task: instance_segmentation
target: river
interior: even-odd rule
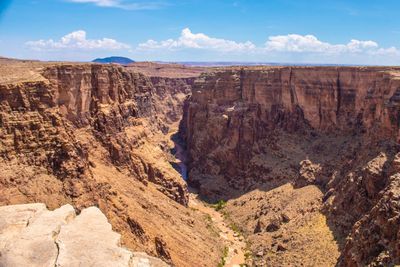
[[[225,221],[223,214],[219,211],[216,211],[213,206],[201,200],[197,194],[189,188],[190,194],[189,207],[205,214],[209,215],[213,223],[219,230],[219,235],[225,244],[228,250],[224,258],[225,262],[224,267],[237,267],[244,266],[245,260],[246,243],[243,237],[238,233],[233,230],[229,223]],[[187,182],[188,176],[188,172],[187,163],[188,157],[184,142],[178,135],[176,131],[171,134],[171,139],[175,145],[173,150],[176,160],[175,162],[183,179]]]

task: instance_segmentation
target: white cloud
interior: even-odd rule
[[[28,47],[38,52],[42,59],[47,56],[52,59],[63,58],[67,55],[71,58],[86,58],[93,55],[97,57],[101,53],[107,55],[110,51],[119,50],[120,54],[133,57],[138,60],[194,61],[241,61],[274,62],[301,63],[374,64],[398,64],[400,60],[400,50],[395,47],[381,47],[377,42],[370,40],[359,40],[353,39],[346,43],[333,44],[319,39],[313,35],[304,35],[294,34],[270,36],[265,43],[258,46],[249,41],[242,42],[214,37],[201,33],[194,33],[188,28],[184,28],[177,38],[162,40],[149,40],[132,47],[127,44],[109,38],[95,39],[87,39],[86,32],[81,30],[70,33],[57,40],[50,39],[46,40],[30,41],[26,43]],[[96,1],[94,0],[73,0],[77,1]],[[103,0],[107,3],[114,0]]]
[[[369,41],[363,41],[352,39],[345,47],[345,49],[351,52],[362,52],[366,50],[369,51],[377,49],[379,46],[376,42],[368,40]]]
[[[264,56],[268,55],[288,53],[308,55],[317,54],[330,56],[351,55],[400,55],[400,51],[396,47],[384,48],[380,47],[376,42],[369,40],[364,41],[353,39],[349,42],[345,44],[332,44],[327,42],[323,42],[313,35],[304,35],[294,34],[270,36],[264,46],[255,46],[251,41],[241,42],[211,37],[203,33],[192,33],[189,28],[185,28],[177,39],[169,39],[161,41],[156,41],[151,39],[138,45],[137,50],[158,51],[170,51],[170,52],[187,49],[207,50],[217,52],[224,52],[233,54],[238,52]]]
[[[269,37],[267,42],[265,44],[265,49],[269,51],[288,52],[318,52],[326,50],[330,47],[330,44],[319,41],[315,36],[311,35],[306,35],[304,36],[296,34],[290,34],[288,35],[283,35],[273,36]]]
[[[72,50],[96,50],[94,49],[103,50],[112,50],[127,49],[131,47],[128,45],[109,38],[104,38],[96,40],[87,39],[86,32],[82,30],[78,30],[70,33],[64,36],[60,40],[56,41],[51,39],[47,40],[29,41],[25,44],[31,48],[31,49],[39,51],[46,50],[63,50],[67,49]]]
[[[138,49],[144,50],[165,49],[172,50],[176,50],[188,48],[195,49],[212,50],[224,52],[250,51],[256,48],[254,44],[248,41],[243,43],[234,41],[210,37],[202,33],[192,33],[189,28],[183,29],[179,38],[177,39],[168,39],[163,41],[159,41],[149,40],[147,42],[139,44]]]
[[[68,0],[69,2],[80,3],[92,3],[98,6],[105,7],[116,7],[120,5],[120,1],[116,0]]]
[[[375,42],[370,40],[362,41],[353,39],[346,44],[330,44],[330,43],[321,41],[316,37],[312,35],[306,35],[290,34],[288,35],[281,35],[269,37],[264,49],[269,52],[273,51],[278,52],[310,53],[321,53],[330,55],[335,54],[360,54],[364,53],[369,55],[386,54],[399,54],[400,52],[395,47],[387,48],[382,48]]]
[[[125,0],[66,0],[66,1],[74,3],[80,3],[93,4],[100,7],[108,7],[124,9],[129,10],[137,10],[156,9],[160,8],[165,5],[164,4],[156,2],[149,2],[141,3],[135,2],[137,3],[127,1]]]
[[[396,56],[400,55],[400,51],[395,47],[391,46],[393,47],[385,48],[380,48],[375,51],[374,52],[375,55],[395,55],[393,56],[398,55]]]

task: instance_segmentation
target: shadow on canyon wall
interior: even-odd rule
[[[189,186],[197,190],[201,199],[209,203],[215,203],[222,199],[226,201],[238,199],[254,191],[270,192],[289,183],[297,190],[309,185],[316,186],[322,192],[321,205],[321,212],[325,215],[327,225],[332,233],[341,255],[336,266],[343,266],[345,257],[342,252],[346,249],[346,238],[353,233],[355,223],[368,213],[376,205],[380,198],[380,192],[388,186],[389,177],[393,172],[392,167],[395,156],[400,150],[399,145],[391,140],[373,141],[365,139],[362,134],[357,132],[347,135],[328,134],[324,135],[317,134],[313,131],[308,131],[306,136],[301,135],[293,142],[299,146],[300,153],[291,155],[290,150],[282,151],[284,161],[289,161],[289,164],[278,163],[269,170],[269,175],[265,177],[265,170],[251,170],[241,176],[234,177],[239,181],[245,181],[244,187],[236,186],[231,186],[224,176],[206,176],[206,184],[201,181],[205,176],[200,175],[198,179],[191,177],[199,174],[191,172],[190,157],[186,151],[183,165],[177,165],[177,170],[182,171],[182,166],[188,175],[185,179]],[[172,140],[179,145],[179,149],[185,149],[186,145],[181,131],[172,136]],[[372,249],[369,258],[372,259],[380,254],[384,248]],[[281,173],[283,169],[289,167],[290,171]],[[258,181],[259,176],[268,178]],[[304,143],[300,145],[295,143],[300,140]],[[234,161],[226,164],[235,164]]]

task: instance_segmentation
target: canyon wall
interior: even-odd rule
[[[167,77],[150,77],[151,82],[154,86],[156,99],[157,99],[157,104],[155,107],[158,114],[165,114],[163,120],[169,124],[176,123],[180,121],[183,115],[183,105],[186,98],[191,94],[191,90],[194,83],[196,77],[173,78]]]
[[[287,199],[281,199],[279,203],[290,203],[295,201],[289,188],[283,186],[289,182],[295,187],[294,192],[308,186],[316,187],[321,193],[308,189],[315,196],[308,214],[317,210],[327,217],[327,223],[341,252],[338,263],[347,266],[358,266],[399,263],[400,257],[398,244],[400,215],[400,206],[398,200],[398,167],[400,107],[400,70],[396,68],[358,67],[254,67],[222,69],[203,75],[195,81],[190,100],[186,103],[182,131],[186,139],[190,161],[189,182],[199,189],[201,195],[210,200],[245,198],[260,190],[268,194],[258,199],[271,206],[271,197],[268,192],[280,187],[286,190]],[[250,206],[255,196],[239,202],[245,211],[239,211],[237,200],[228,205],[231,212],[246,212],[258,219],[249,221],[277,221],[262,211]],[[281,262],[288,253],[285,248],[279,251],[271,249],[257,255],[267,262]],[[244,220],[233,219],[248,236],[261,239],[260,228],[264,223],[242,225]],[[280,226],[266,229],[271,239]],[[298,208],[291,216],[304,216],[304,208]],[[286,220],[279,219],[279,226]],[[276,209],[281,210],[280,205],[274,205]]]
[[[205,266],[212,266],[220,257],[222,245],[208,228],[207,223],[201,215],[187,208],[188,196],[187,186],[170,163],[171,142],[168,138],[170,124],[176,121],[181,111],[179,107],[191,86],[190,79],[164,79],[153,80],[145,75],[116,65],[17,62],[4,67],[12,69],[11,78],[0,84],[0,166],[1,170],[0,185],[0,205],[41,202],[54,209],[68,203],[74,206],[78,211],[90,206],[98,206],[109,220],[115,230],[122,234],[122,243],[134,251],[144,251],[160,258],[171,265],[184,266],[194,266],[200,262]],[[21,72],[35,73],[32,79],[18,81]],[[198,247],[198,250],[188,251],[187,247]],[[170,101],[162,101],[166,97]]]
[[[157,114],[155,109],[156,103],[153,97],[154,91],[151,81],[145,76],[138,73],[129,73],[118,67],[106,67],[98,65],[74,66],[62,65],[46,69],[43,74],[49,82],[29,83],[3,86],[1,92],[3,118],[2,123],[4,135],[3,141],[4,156],[8,156],[8,152],[12,153],[19,152],[25,155],[28,163],[35,160],[43,160],[37,163],[43,167],[48,163],[50,169],[62,178],[74,178],[84,174],[88,169],[89,163],[86,150],[71,132],[76,128],[90,127],[91,132],[107,149],[111,162],[117,166],[126,167],[137,180],[148,180],[160,186],[159,190],[180,203],[187,204],[186,186],[180,179],[158,169],[150,163],[142,161],[135,150],[140,147],[146,137],[159,130],[164,130],[161,113]],[[46,142],[58,142],[56,147]],[[71,145],[66,144],[68,139]]]
[[[126,72],[122,67],[107,67],[95,65],[91,65],[89,69],[73,67],[63,65],[56,68],[50,68],[44,72],[44,76],[50,81],[52,88],[57,88],[54,97],[62,115],[67,118],[74,124],[79,127],[91,126],[95,135],[108,149],[113,164],[127,167],[134,176],[141,180],[148,180],[158,185],[160,191],[182,204],[187,204],[187,195],[186,186],[179,178],[168,173],[164,170],[158,168],[150,162],[143,161],[135,150],[140,147],[144,139],[158,131],[167,132],[169,127],[164,122],[171,112],[164,113],[163,103],[157,102],[156,95],[161,90],[155,90],[150,79],[139,73]],[[179,90],[165,85],[164,90],[172,89]],[[173,103],[168,106],[178,105]]]
[[[0,77],[0,205],[42,202],[52,211],[68,203],[78,211],[95,205],[106,215],[114,230],[121,234],[122,244],[132,250],[146,252],[176,266],[215,266],[222,256],[223,244],[205,216],[198,211],[187,207],[189,196],[186,184],[173,166],[176,159],[170,154],[174,143],[170,140],[181,117],[179,128],[188,149],[189,184],[199,189],[200,196],[212,201],[229,200],[223,213],[234,229],[243,233],[251,250],[254,265],[367,266],[400,264],[400,183],[399,125],[400,121],[400,68],[369,67],[264,67],[212,69],[198,77],[203,69],[188,70],[183,67],[149,64],[127,67],[111,65],[26,62],[0,65],[4,77]]]

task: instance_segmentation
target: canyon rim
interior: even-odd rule
[[[151,1],[137,0],[46,0],[36,1],[8,0],[0,2],[0,267],[299,267],[391,267],[400,266],[400,47],[397,46],[400,2],[291,0],[250,1],[174,0]]]
[[[173,266],[212,266],[239,258],[238,264],[261,266],[363,266],[396,265],[399,260],[399,144],[400,67],[233,67],[195,68],[172,64],[136,63],[128,66],[93,64],[50,63],[2,59],[1,92],[1,204],[43,203],[52,210],[69,203],[78,213],[96,205],[105,215],[115,231],[121,235],[122,244],[133,251],[143,251]],[[8,267],[15,239],[27,232],[25,228],[7,233],[22,221],[4,216],[2,224],[2,263]],[[29,226],[38,219],[26,215]],[[63,231],[62,227],[55,238],[55,247]],[[42,254],[40,246],[31,250]]]

